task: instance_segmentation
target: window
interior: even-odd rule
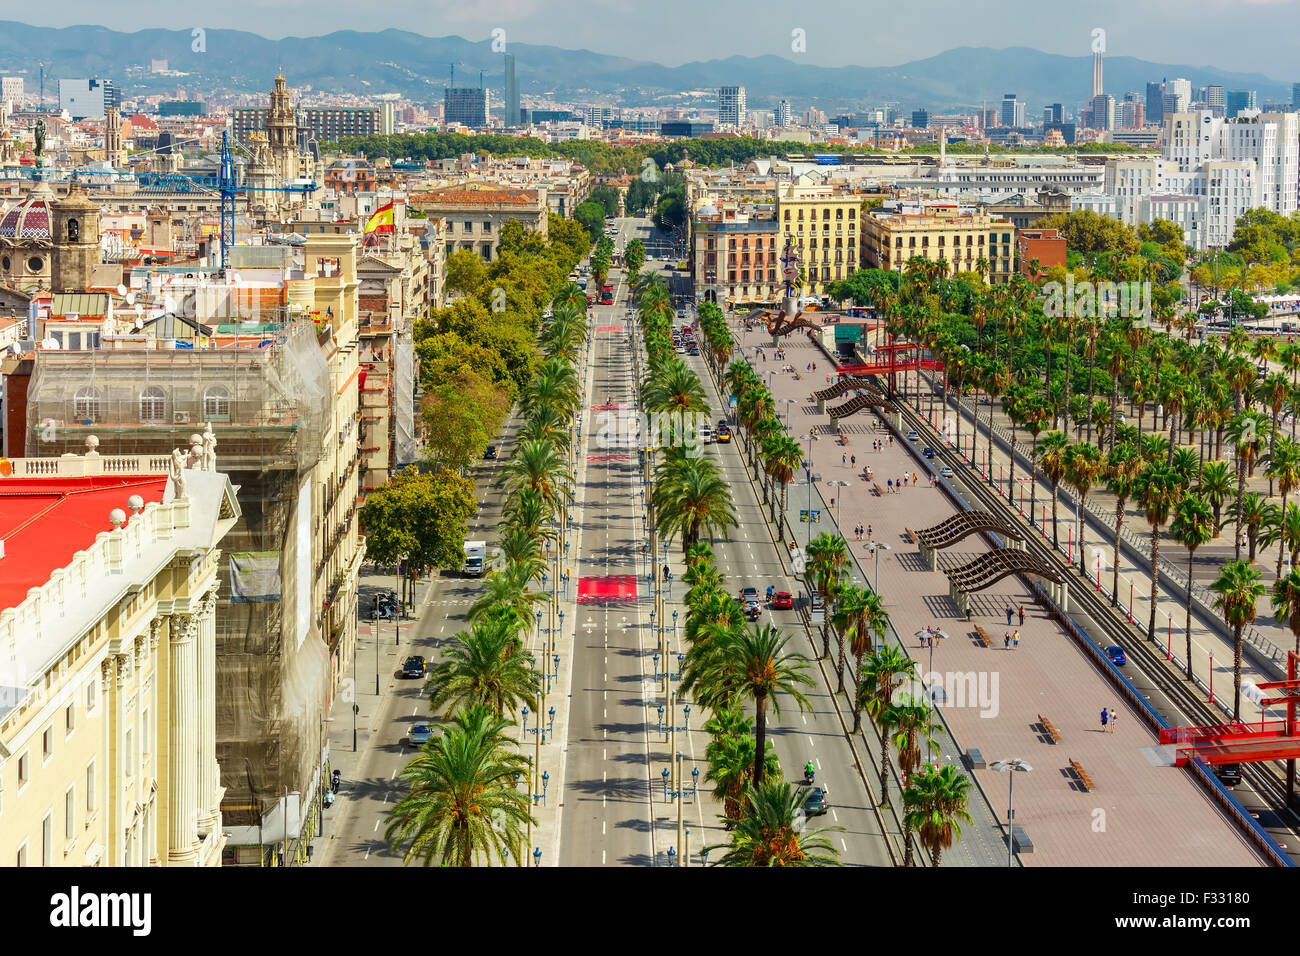
[[[145,708],[142,712],[142,742],[141,744],[142,754],[146,757],[153,752],[152,741],[152,729],[149,709]]]
[[[75,838],[76,812],[75,785],[69,787],[65,793],[65,839],[72,840]]]
[[[42,833],[41,837],[42,847],[42,866],[47,867],[54,865],[53,852],[53,840],[52,813],[47,812],[42,821]]]
[[[51,726],[44,729],[42,733],[42,743],[43,761],[47,761],[52,757],[53,737],[53,728]]]
[[[148,386],[140,394],[140,420],[145,423],[161,423],[165,421],[166,403],[165,393],[159,386]]]
[[[86,707],[88,714],[92,714],[96,708],[97,700],[97,682],[93,679],[87,684],[86,691]]]
[[[40,272],[44,265],[43,260],[37,256],[29,257],[28,264],[28,268],[31,273]]]
[[[24,752],[19,758],[17,771],[18,777],[18,786],[20,791],[29,782],[30,776],[30,764],[28,752]]]
[[[463,225],[465,226],[463,231],[467,234],[472,234],[473,230],[473,221],[465,221]]]
[[[72,350],[80,350],[82,334],[79,332],[68,332],[68,348]]]
[[[86,773],[86,812],[88,816],[92,815],[96,810],[96,772],[95,761],[93,757],[87,766]]]
[[[76,391],[74,398],[74,419],[79,422],[85,421],[96,422],[100,420],[100,396],[98,390],[92,386],[83,386]]]
[[[489,235],[492,231],[492,225],[491,221],[485,221],[482,228],[482,232]]]
[[[65,737],[70,735],[76,730],[76,722],[75,703],[68,705],[65,709]]]
[[[133,729],[126,729],[124,737],[123,757],[124,774],[127,778],[133,776],[135,760],[134,761],[133,733]]]
[[[204,421],[211,421],[228,422],[230,418],[230,392],[225,386],[215,385],[206,389],[203,396]]]

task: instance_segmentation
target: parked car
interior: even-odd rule
[[[433,734],[432,729],[426,724],[415,724],[408,733],[408,741],[412,747],[418,747],[422,746],[432,738]]]
[[[731,430],[725,421],[719,421],[715,436],[716,441],[720,443],[730,443],[732,436]]]
[[[404,677],[423,677],[425,674],[425,669],[426,665],[425,660],[422,656],[409,656],[404,662],[402,668],[402,673]]]
[[[1222,783],[1229,787],[1239,785],[1242,781],[1241,769],[1240,764],[1234,763],[1224,764],[1214,765],[1213,769],[1216,775]]]
[[[1105,647],[1105,653],[1112,663],[1118,666],[1126,664],[1128,661],[1125,651],[1121,646],[1115,645]]]
[[[793,609],[793,595],[789,592],[781,591],[775,593],[772,600],[772,607],[775,609]]]

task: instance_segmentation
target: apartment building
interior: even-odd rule
[[[234,489],[200,449],[171,474],[171,455],[100,456],[90,435],[82,455],[12,459],[0,484],[4,549],[0,557],[0,651],[8,664],[0,695],[0,862],[7,866],[218,866],[225,844],[220,811],[223,794],[216,747],[216,607],[223,538],[241,516]]]
[[[984,281],[994,284],[1007,282],[1014,269],[1016,227],[1007,221],[952,204],[934,204],[901,206],[898,211],[875,211],[867,214],[863,221],[863,267],[904,272],[911,257],[918,256],[929,261],[945,260],[949,265],[949,274],[980,271],[983,259],[988,270]]]
[[[694,215],[691,236],[690,259],[695,292],[728,307],[749,307],[759,304],[774,304],[780,301],[784,292],[779,242],[780,234],[774,208],[749,204],[723,203],[720,207],[702,206]]]
[[[788,238],[797,254],[803,277],[801,295],[823,296],[828,282],[844,280],[858,267],[860,223],[859,218],[860,196],[836,191],[833,187],[784,184],[777,187],[776,215],[780,231],[776,248],[784,251]]]
[[[470,249],[488,261],[496,260],[500,230],[511,219],[547,238],[549,207],[545,188],[525,189],[498,185],[483,181],[473,181],[468,183],[443,187],[410,196],[410,204],[427,216],[442,219],[446,225],[446,241],[449,252],[461,249]]]

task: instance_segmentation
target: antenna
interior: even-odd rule
[[[454,62],[450,64],[450,77],[449,88],[454,88],[454,70],[455,64]]]
[[[44,104],[44,64],[42,60],[39,65],[40,67],[40,106],[43,110]]]
[[[480,89],[483,89],[483,85],[484,71],[480,70]]]

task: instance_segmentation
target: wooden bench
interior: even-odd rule
[[[980,750],[974,748],[970,748],[965,752],[970,769],[987,769],[987,764]]]
[[[1051,723],[1051,722],[1039,713],[1038,718],[1040,724],[1048,735],[1052,738],[1053,742],[1058,742],[1062,739],[1061,735]]]
[[[975,630],[985,645],[991,648],[993,644],[991,640],[982,626],[976,624]]]
[[[1084,787],[1087,792],[1096,789],[1095,785],[1089,776],[1083,769],[1080,763],[1072,759],[1069,762],[1078,780]]]

